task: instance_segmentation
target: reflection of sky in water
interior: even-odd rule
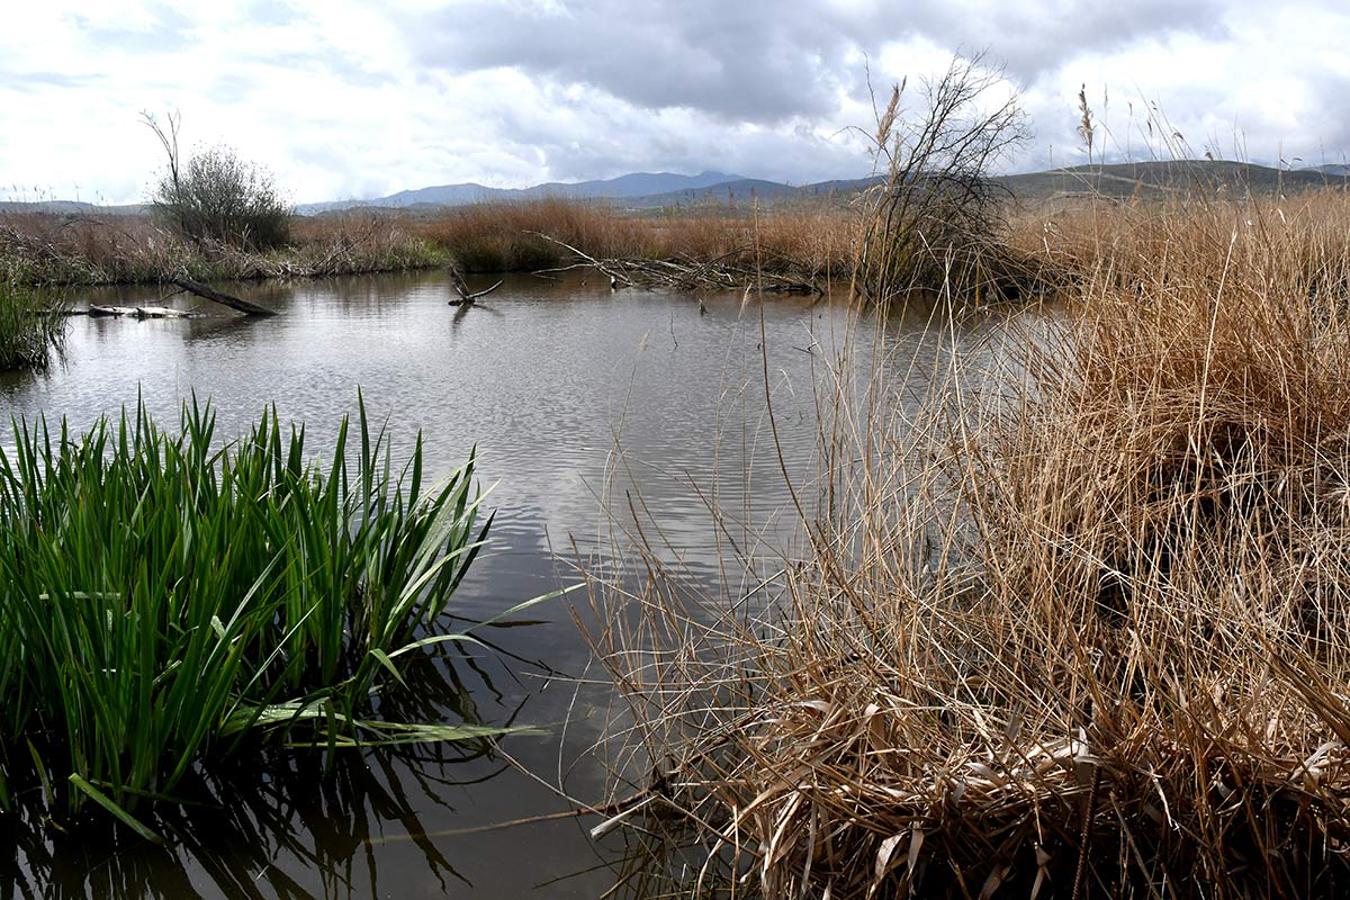
[[[708,501],[728,511],[737,543],[771,554],[792,535],[792,519],[765,408],[762,327],[779,437],[793,475],[808,491],[815,472],[816,393],[848,323],[843,311],[787,297],[743,307],[739,296],[706,297],[707,316],[688,295],[609,290],[601,284],[514,277],[476,309],[454,311],[442,275],[417,274],[235,288],[283,312],[272,320],[131,321],[72,319],[65,363],[45,375],[0,376],[0,410],[13,415],[67,415],[75,429],[141,396],[163,421],[193,392],[213,400],[222,434],[234,435],[274,400],[282,417],[307,421],[314,451],[323,452],[341,414],[354,409],[358,386],[374,419],[387,419],[397,455],[407,455],[417,428],[423,430],[430,474],[448,472],[477,445],[483,483],[497,483],[488,505],[499,512],[492,543],[456,597],[456,610],[476,619],[553,588],[565,574],[573,540],[584,555],[611,549],[605,506],[624,520],[630,501],[661,527],[662,553],[711,578],[718,562]],[[58,863],[28,859],[32,883],[63,894],[235,893],[220,871],[248,870],[262,895],[284,893],[287,878],[309,894],[515,896],[537,884],[596,864],[582,821],[543,823],[510,830],[409,840],[409,831],[446,832],[564,809],[566,804],[534,780],[514,772],[462,788],[423,779],[482,779],[501,766],[481,759],[446,767],[373,757],[367,772],[382,788],[351,787],[358,798],[279,795],[274,831],[298,835],[291,843],[226,831],[198,848],[185,843],[174,854],[134,847],[115,857],[89,850]],[[604,778],[584,752],[599,735],[610,695],[603,687],[575,688],[507,657],[476,656],[464,679],[484,719],[553,725],[550,736],[508,739],[506,748],[549,782],[568,769],[567,789],[583,799],[600,799]],[[562,603],[536,613],[549,623],[492,634],[505,650],[577,676],[590,657]],[[943,342],[924,333],[921,318],[888,327],[883,344],[902,385],[929,383],[941,368]],[[604,872],[553,884],[538,896],[594,896],[611,878]],[[87,292],[97,302],[159,302],[153,289]],[[872,361],[861,354],[846,368],[864,378]],[[440,873],[427,848],[439,853],[459,875]],[[403,805],[381,796],[402,781]],[[560,748],[561,722],[572,721]],[[978,328],[957,341],[981,339]]]

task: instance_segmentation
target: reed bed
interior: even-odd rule
[[[1350,329],[1346,296],[1345,197],[1306,200],[1091,208],[1042,231],[1042,253],[1076,264],[1061,302],[991,356],[952,357],[917,404],[881,365],[860,382],[842,369],[825,391],[820,503],[800,485],[803,545],[779,562],[742,561],[782,572],[738,597],[693,597],[657,547],[645,548],[649,577],[640,589],[601,585],[596,645],[627,697],[626,772],[649,770],[627,832],[641,862],[623,873],[634,894],[861,898],[911,896],[1341,896],[1350,886],[1350,531]]]
[[[574,247],[597,259],[664,260],[687,263],[714,263],[812,278],[849,274],[857,223],[852,211],[823,203],[758,210],[751,207],[703,206],[638,214],[607,203],[560,199],[546,199],[515,203],[484,203],[441,212],[415,221],[419,234],[451,255],[466,272],[538,271],[578,261],[563,245]]]
[[[0,269],[22,284],[71,285],[158,283],[184,277],[197,281],[240,280],[337,275],[410,270],[444,265],[447,257],[392,217],[352,214],[296,221],[291,245],[268,251],[245,250],[209,241],[191,242],[161,228],[148,216],[91,217],[44,214],[11,214],[0,218]]]
[[[714,206],[637,213],[604,203],[564,199],[544,199],[517,203],[486,203],[419,214],[397,211],[355,211],[294,219],[290,246],[266,252],[247,251],[209,242],[193,243],[172,235],[144,216],[111,217],[10,214],[0,218],[0,263],[23,283],[50,284],[154,283],[184,276],[199,281],[335,275],[439,267],[452,260],[465,272],[532,272],[576,261],[559,245],[539,236],[545,234],[599,257],[723,264],[810,279],[850,274],[858,221],[853,211],[822,202],[765,209]]]
[[[150,838],[154,834],[133,815],[138,807],[172,798],[177,785],[210,761],[238,755],[262,740],[330,748],[476,738],[494,733],[480,725],[381,721],[372,712],[382,691],[397,694],[408,659],[465,636],[443,631],[441,617],[486,536],[490,520],[482,521],[472,457],[437,487],[425,482],[420,438],[405,468],[395,470],[387,436],[371,428],[363,404],[354,430],[345,417],[325,462],[310,460],[304,426],[286,428],[271,409],[238,442],[218,443],[213,412],[194,403],[185,406],[177,430],[163,431],[142,407],[98,422],[83,436],[40,420],[15,423],[12,445],[0,451],[0,688],[7,699],[0,713],[0,809],[47,807],[49,815],[68,824],[95,803]]]

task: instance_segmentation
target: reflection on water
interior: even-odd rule
[[[610,290],[598,280],[515,277],[475,308],[446,306],[452,291],[439,273],[238,286],[237,292],[278,309],[283,315],[258,321],[220,315],[190,320],[72,319],[65,361],[44,375],[0,375],[0,408],[9,414],[67,416],[76,428],[141,396],[154,414],[172,418],[186,396],[210,397],[223,434],[238,433],[270,402],[324,441],[361,391],[373,416],[387,418],[396,451],[423,430],[431,474],[453,469],[475,445],[498,515],[492,542],[458,592],[454,611],[477,620],[566,582],[573,552],[603,555],[616,539],[601,506],[639,496],[669,549],[695,577],[719,577],[709,503],[731,512],[746,545],[792,531],[764,402],[766,369],[784,456],[803,483],[809,482],[818,424],[816,388],[841,343],[847,316],[831,306],[786,297],[744,307],[741,296],[704,296],[706,316],[693,296]],[[108,896],[596,896],[614,882],[582,819],[547,819],[504,831],[480,827],[569,809],[557,789],[591,802],[603,796],[604,771],[588,752],[600,735],[612,694],[593,678],[577,683],[590,658],[564,603],[530,612],[545,622],[484,633],[501,652],[475,651],[430,662],[402,707],[381,711],[392,718],[541,725],[548,733],[508,737],[501,747],[532,774],[523,773],[487,747],[468,745],[367,752],[277,751],[199,783],[188,805],[162,813],[169,847],[155,848],[112,828],[106,840],[66,837],[35,822],[9,823],[14,852],[0,861],[0,893],[7,895]],[[940,357],[921,332],[901,322],[889,325],[888,346],[910,360]],[[161,301],[154,289],[92,290],[86,300],[127,305]]]

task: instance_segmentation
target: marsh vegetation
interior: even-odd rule
[[[315,461],[303,426],[285,426],[271,409],[234,443],[217,441],[213,410],[193,402],[184,408],[178,426],[166,432],[139,406],[76,435],[63,423],[15,422],[11,445],[0,452],[0,686],[7,697],[0,725],[0,808],[40,803],[56,821],[68,824],[94,803],[153,840],[154,834],[134,816],[139,807],[171,799],[180,781],[216,758],[250,752],[258,743],[278,740],[329,748],[479,737],[492,731],[468,724],[383,721],[371,714],[378,693],[398,691],[407,659],[466,636],[444,631],[442,616],[485,538],[491,520],[481,518],[472,457],[440,485],[425,484],[420,440],[405,467],[394,471],[386,435],[371,428],[363,407],[353,430],[344,418],[333,444]]]
[[[659,508],[626,494],[621,543],[591,579],[593,615],[577,617],[627,708],[609,744],[621,761],[606,810],[630,854],[618,875],[635,894],[803,896],[1186,895],[1203,883],[1218,896],[1337,894],[1350,883],[1350,716],[1343,688],[1350,676],[1350,391],[1350,198],[1338,191],[1239,197],[1198,184],[1161,196],[1015,202],[986,177],[1023,132],[1015,98],[989,95],[1000,83],[976,59],[909,93],[898,84],[876,113],[873,186],[851,197],[777,209],[711,208],[640,215],[602,204],[557,200],[474,206],[427,215],[354,213],[293,220],[258,173],[220,153],[178,167],[174,133],[159,132],[171,160],[157,217],[117,222],[12,217],[0,230],[2,359],[38,365],[58,329],[26,285],[327,274],[454,264],[467,273],[569,268],[649,262],[751,273],[724,308],[732,319],[775,277],[847,286],[843,349],[799,345],[811,378],[796,411],[816,442],[814,479],[794,472],[811,450],[785,442],[773,407],[784,400],[761,305],[755,376],[767,427],[740,436],[773,447],[781,505],[795,520],[795,543],[780,547],[705,494],[716,578],[691,576]],[[193,406],[165,433],[140,408],[79,435],[38,422],[20,425],[0,460],[0,686],[13,701],[0,718],[0,805],[39,802],[64,822],[97,805],[152,839],[138,815],[199,769],[273,741],[329,748],[486,736],[477,725],[379,720],[382,698],[404,687],[403,659],[465,638],[442,615],[482,541],[471,459],[442,489],[425,488],[420,442],[401,477],[361,412],[359,453],[349,465],[345,422],[324,463],[269,412],[235,444],[217,446],[211,411]],[[494,349],[511,389],[555,358],[556,318],[534,357],[512,355],[520,334]],[[232,184],[262,199],[247,221],[196,209],[198,180],[208,191]],[[923,334],[950,352],[921,358],[887,331],[915,309],[927,311]],[[674,359],[677,313],[702,322],[706,306],[665,302]],[[1083,97],[1083,133],[1090,155],[1101,148]],[[406,348],[426,329],[422,320],[390,336]],[[443,346],[425,371],[443,377]]]
[[[60,296],[51,292],[44,293],[22,283],[0,268],[0,371],[23,369],[44,369],[50,363],[53,353],[59,350],[64,329],[63,302]]]
[[[914,411],[881,367],[861,382],[841,367],[826,390],[819,495],[800,486],[801,542],[767,583],[718,616],[713,598],[690,598],[663,569],[656,541],[641,554],[654,576],[644,590],[597,589],[597,601],[642,608],[640,624],[594,635],[638,719],[629,749],[657,766],[659,816],[646,816],[631,840],[655,862],[629,873],[639,893],[721,895],[739,883],[764,896],[1180,895],[1203,883],[1215,896],[1336,895],[1345,889],[1350,724],[1342,688],[1350,677],[1350,565],[1344,552],[1350,487],[1350,409],[1347,405],[1350,200],[1335,193],[1289,198],[1085,204],[1008,234],[1062,272],[1051,314],[1010,330],[996,360],[953,357]]]

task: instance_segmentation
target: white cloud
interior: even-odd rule
[[[298,200],[375,195],[409,187],[471,180],[497,186],[608,176],[631,170],[724,170],[800,182],[858,174],[867,168],[860,145],[841,129],[869,116],[864,59],[877,84],[939,68],[954,50],[982,50],[1007,61],[1008,79],[1022,89],[1036,136],[1018,167],[1080,161],[1075,93],[1085,82],[1114,154],[1146,155],[1145,109],[1155,100],[1198,152],[1211,144],[1230,155],[1239,142],[1253,159],[1338,159],[1350,146],[1350,110],[1341,99],[1350,81],[1350,14],[1328,1],[1270,6],[1232,0],[1177,4],[1164,0],[1094,0],[1046,3],[925,0],[900,6],[876,0],[809,0],[787,4],[765,0],[404,0],[391,4],[347,0],[257,0],[247,4],[50,0],[9,10],[0,48],[0,194],[128,201],[140,200],[157,162],[154,140],[137,119],[141,110],[181,109],[187,142],[226,142],[271,168]]]

